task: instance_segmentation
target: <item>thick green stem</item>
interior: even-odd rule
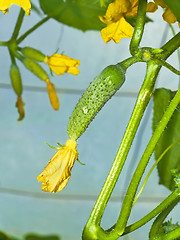
[[[19,33],[23,20],[25,13],[23,9],[21,9],[16,23],[14,30],[12,35],[11,40],[15,40],[17,37]]]
[[[15,58],[13,53],[12,53],[10,49],[9,48],[9,52],[12,64],[16,64]]]
[[[146,75],[145,80],[139,93],[135,106],[128,125],[126,130],[114,161],[103,187],[95,205],[87,224],[87,226],[90,225],[99,226],[101,221],[102,216],[105,208],[112,192],[122,169],[128,153],[134,138],[140,122],[144,112],[151,97],[156,79],[158,73],[160,69],[159,66],[150,61],[147,66],[147,71]],[[110,233],[105,239],[117,239],[123,232],[125,227],[121,228],[115,226],[115,231]],[[98,236],[98,240],[103,239],[104,236]],[[86,239],[88,238],[83,238]]]
[[[171,204],[160,213],[153,223],[153,224],[149,233],[149,239],[151,239],[155,237],[158,233],[160,228],[161,228],[164,221],[169,214],[175,206],[179,203],[180,199],[180,197],[177,197]]]
[[[165,60],[166,59],[176,50],[180,47],[180,32],[177,34],[164,45],[160,48],[164,50],[161,54],[159,54],[161,58]]]
[[[146,14],[146,10],[147,0],[139,0],[138,7],[137,17],[135,26],[134,31],[130,44],[130,52],[133,56],[134,55],[138,52],[138,48],[144,31],[145,20]]]
[[[115,228],[122,229],[126,228],[127,221],[129,217],[131,210],[134,198],[139,184],[143,174],[151,156],[158,141],[167,124],[172,116],[176,108],[180,102],[180,89],[179,89],[170,104],[163,116],[156,129],[148,144],[144,153],[140,161],[132,178],[128,189],[122,205],[120,216],[117,223]]]
[[[178,47],[177,53],[179,65],[179,71],[180,69],[180,50]],[[176,35],[176,33],[172,25],[173,24],[169,24],[170,27],[174,36]],[[179,88],[180,86],[180,75],[179,77]]]
[[[39,27],[48,20],[49,20],[49,17],[48,16],[46,17],[40,21],[36,24],[30,29],[17,39],[17,44],[21,43],[26,37]]]
[[[162,202],[154,209],[148,214],[138,221],[126,227],[124,232],[123,235],[125,235],[129,233],[134,231],[144,225],[151,220],[156,216],[163,211],[173,202],[177,199],[180,200],[179,191],[180,190],[177,190],[172,193]]]

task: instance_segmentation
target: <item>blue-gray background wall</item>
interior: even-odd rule
[[[80,73],[77,77],[69,74],[51,77],[52,82],[57,86],[60,103],[60,110],[56,112],[51,108],[46,90],[45,83],[26,70],[22,64],[18,63],[21,73],[24,86],[23,99],[25,103],[26,116],[22,122],[17,122],[18,115],[15,106],[16,96],[10,87],[9,69],[10,63],[9,51],[4,47],[0,48],[0,158],[1,163],[0,172],[0,230],[5,231],[9,234],[19,237],[30,232],[41,234],[59,234],[63,240],[79,240],[84,226],[86,222],[112,163],[134,106],[136,97],[142,83],[145,72],[145,63],[139,63],[132,66],[127,72],[127,78],[125,83],[118,93],[109,101],[86,131],[78,141],[79,160],[87,165],[83,166],[76,162],[72,172],[72,176],[66,188],[61,192],[54,194],[41,192],[40,185],[35,178],[44,168],[55,151],[47,146],[45,141],[56,147],[56,141],[64,144],[68,137],[66,131],[69,116],[84,90],[98,73],[107,65],[114,64],[130,56],[128,49],[130,39],[122,39],[118,45],[113,42],[104,43],[99,32],[89,31],[85,33],[58,23],[54,20],[50,20],[33,33],[22,42],[21,46],[30,46],[40,50],[47,55],[52,55],[59,47],[59,53],[63,52],[72,58],[81,59]],[[122,174],[116,186],[103,218],[102,226],[107,228],[114,224],[118,216],[125,191],[131,175],[151,135],[151,113],[150,117],[146,118],[139,134],[136,138],[130,152]],[[171,192],[158,184],[157,172],[155,169],[139,200],[133,209],[129,223],[136,221],[151,210]],[[161,17],[162,11],[158,10],[156,14],[150,15],[156,22],[147,24],[141,46],[160,47],[164,31],[168,40],[171,36],[171,32],[166,30],[166,26]],[[19,6],[12,6],[8,14],[0,14],[0,40],[5,41],[9,39],[13,30],[19,11]],[[165,87],[175,90],[178,85],[178,77],[169,71],[162,68],[157,87]],[[151,224],[149,224],[123,239],[148,239],[148,232]],[[34,25],[41,18],[32,11],[31,16],[24,19],[21,34]],[[178,67],[177,52],[168,59],[173,66]],[[178,219],[180,211],[177,207],[172,216],[176,223]],[[139,152],[135,149],[138,138],[141,142]],[[147,168],[146,174],[154,162],[153,157]],[[150,113],[152,106],[152,102],[149,108]],[[47,72],[49,67],[45,66]]]

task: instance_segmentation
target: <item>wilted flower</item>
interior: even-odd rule
[[[48,78],[45,80],[47,84],[47,89],[50,101],[51,104],[54,110],[58,110],[59,108],[59,102],[56,92],[54,84],[50,82],[50,81]]]
[[[149,12],[153,12],[157,10],[158,6],[160,6],[165,9],[165,10],[162,16],[163,16],[164,21],[165,21],[170,24],[174,23],[178,20],[177,19],[170,9],[164,2],[163,0],[154,0],[154,2],[155,3],[151,2],[147,5],[147,11]],[[154,3],[154,8],[153,6]]]
[[[76,150],[77,142],[74,140],[70,139],[68,140],[67,140],[64,146],[60,147],[60,148],[54,155],[42,173],[38,176],[37,175],[37,180],[42,182],[42,186],[41,187],[43,191],[47,191],[55,193],[55,192],[60,191],[65,187],[68,182],[68,181],[71,176],[71,170],[74,164],[78,157],[78,154]]]
[[[18,96],[17,99],[16,106],[18,110],[19,116],[18,121],[20,121],[24,118],[25,114],[24,107],[24,103],[21,96]]]

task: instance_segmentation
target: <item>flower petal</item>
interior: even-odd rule
[[[146,11],[149,12],[155,12],[158,8],[158,7],[155,3],[151,2],[150,1],[147,5]]]
[[[112,40],[116,43],[120,43],[118,42],[123,38],[131,38],[133,34],[133,27],[123,18],[120,19],[120,20],[116,22],[109,25],[103,29],[101,31],[101,35],[105,43],[107,43],[111,40]]]
[[[9,7],[13,4],[15,4],[21,6],[23,8],[27,15],[30,15],[31,7],[31,5],[30,0],[1,0],[0,3],[0,11],[2,11],[4,13],[8,12]]]
[[[110,3],[107,9],[106,14],[104,17],[100,17],[100,20],[108,25],[109,24],[113,22],[119,21],[118,20],[122,17],[123,17],[124,14],[128,12],[131,7],[131,2],[130,4],[129,0],[115,0],[114,2]]]
[[[173,13],[172,12],[169,8],[166,8],[166,9],[163,14],[162,16],[163,16],[164,21],[168,22],[170,24],[175,23],[177,20]]]
[[[57,75],[62,75],[66,72],[76,75],[80,72],[78,68],[76,67],[80,65],[80,61],[76,59],[73,59],[65,55],[61,54],[53,54],[53,55],[49,57],[45,57],[44,62],[48,64],[51,70]]]
[[[77,154],[76,148],[77,144],[75,140],[68,139],[65,145],[57,151],[52,158],[42,173],[38,176],[37,175],[37,180],[42,182],[42,186],[41,187],[43,191],[47,191],[55,193],[55,192],[60,191],[65,187],[68,182],[68,181],[71,176],[71,170],[74,164],[78,157],[78,152]]]
[[[51,104],[54,110],[58,110],[59,108],[59,102],[56,92],[54,84],[51,83],[49,79],[44,80],[46,81],[47,85],[47,89],[50,101]]]
[[[161,6],[162,8],[166,8],[167,6],[164,2],[163,0],[154,0],[155,4]]]

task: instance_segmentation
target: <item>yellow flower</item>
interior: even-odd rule
[[[45,63],[49,65],[50,69],[57,75],[63,75],[66,71],[66,73],[70,73],[75,75],[79,74],[80,70],[76,67],[80,65],[80,61],[76,59],[72,59],[69,57],[65,55],[61,54],[56,54],[56,53],[51,56],[46,56],[44,60]]]
[[[107,43],[111,40],[112,40],[116,43],[118,43],[121,39],[122,38],[131,38],[133,34],[133,28],[125,19],[126,16],[135,16],[137,13],[138,4],[138,0],[115,0],[113,3],[109,4],[108,9],[107,7],[106,15],[103,17],[99,17],[101,21],[108,25],[107,26],[101,30],[101,35],[105,43]]]
[[[23,8],[27,15],[30,15],[31,7],[31,5],[30,0],[0,0],[0,11],[4,12],[2,13],[7,13],[9,8],[12,4],[15,4],[21,6]]]
[[[41,187],[43,191],[47,191],[55,193],[55,192],[60,191],[67,185],[68,181],[71,176],[71,170],[74,164],[78,157],[78,154],[76,150],[77,142],[74,140],[70,139],[66,141],[65,145],[60,148],[55,154],[50,161],[42,173],[38,176],[37,175],[37,180],[42,182],[42,186]]]
[[[154,10],[157,10],[158,6],[160,6],[165,9],[165,10],[162,16],[163,16],[164,21],[168,22],[170,24],[174,23],[178,20],[177,19],[170,9],[164,2],[163,0],[154,0],[154,3],[151,2],[148,4],[152,3],[151,4],[152,7],[153,3],[156,9]],[[150,12],[154,12],[155,11],[150,8],[150,7],[146,9],[148,10],[146,11]]]
[[[59,108],[59,102],[56,92],[54,84],[52,84],[48,78],[45,80],[47,84],[47,89],[50,101],[51,104],[54,110],[58,110]]]

